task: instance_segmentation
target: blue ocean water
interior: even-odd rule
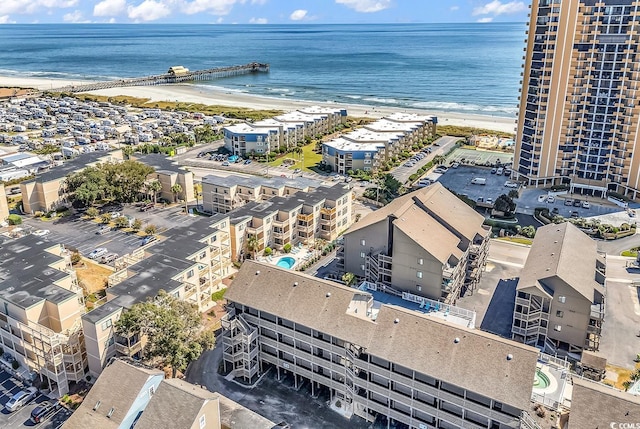
[[[461,24],[263,25],[132,25],[106,24],[0,25],[0,75],[17,74],[42,77],[100,80],[164,73],[171,65],[182,65],[193,70],[221,66],[243,64],[254,61],[271,63],[271,73],[219,79],[205,84],[262,95],[321,101],[331,101],[508,116],[515,116],[526,27],[523,23],[467,23]]]

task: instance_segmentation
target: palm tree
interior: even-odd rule
[[[174,197],[174,202],[177,202],[177,197],[183,190],[181,185],[180,184],[176,184],[171,187],[171,192],[173,193]]]
[[[247,252],[251,254],[251,259],[255,259],[255,254],[259,247],[259,243],[258,239],[256,235],[249,235],[245,243],[245,247]]]
[[[152,180],[152,181],[148,183],[147,187],[150,193],[152,193],[152,194],[154,205],[157,201],[157,193],[162,190],[162,185],[159,180]]]
[[[200,204],[199,203],[199,197],[201,196],[202,192],[202,184],[200,183],[195,183],[193,187],[194,188],[194,192],[196,199],[196,205]]]
[[[433,159],[434,164],[441,165],[445,163],[446,157],[442,155],[436,155]]]

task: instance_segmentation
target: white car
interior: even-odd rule
[[[504,186],[508,188],[518,188],[519,186],[519,184],[515,182],[514,182],[509,181],[505,182]]]
[[[589,209],[590,207],[590,203],[587,201],[582,201],[581,206],[583,207],[581,208]]]
[[[21,408],[32,400],[36,397],[38,392],[35,387],[30,387],[25,390],[20,391],[13,395],[13,397],[6,403],[5,407],[8,412],[13,412]]]
[[[90,253],[89,252],[88,258],[92,259],[96,259],[107,254],[108,252],[109,251],[105,248],[97,248]]]
[[[446,173],[447,169],[442,167],[439,167],[434,170],[435,173],[442,174]]]
[[[112,212],[111,214],[111,218],[113,219],[117,219],[117,218],[121,217],[121,213],[119,212]]]
[[[43,230],[37,230],[33,232],[32,231],[32,235],[38,236],[39,237],[43,237],[49,234],[50,232],[50,231],[45,229]]]
[[[549,195],[546,200],[548,204],[549,203],[554,203],[555,201],[555,197],[553,195]]]

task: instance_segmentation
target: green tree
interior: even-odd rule
[[[432,162],[437,165],[442,165],[446,161],[446,157],[442,155],[437,155],[433,158]]]
[[[270,247],[266,247],[264,250],[264,255],[266,256],[270,256],[273,252],[271,248]]]
[[[125,159],[130,159],[131,155],[133,155],[134,151],[133,147],[129,145],[128,145],[122,148],[123,155],[125,156]]]
[[[134,231],[139,231],[142,227],[142,221],[139,219],[135,219],[132,224],[131,227]]]
[[[112,219],[110,214],[109,213],[105,213],[101,215],[100,218],[101,223],[106,224],[110,223],[111,219]]]
[[[196,198],[196,204],[198,204],[199,200],[199,199],[202,195],[202,184],[200,183],[195,183],[193,187],[194,194]]]
[[[115,221],[115,226],[119,228],[125,228],[129,227],[129,219],[124,216],[119,216]]]
[[[204,124],[203,126],[197,127],[194,130],[195,143],[205,143],[212,142],[218,139],[219,137],[215,131],[210,124]]]
[[[174,202],[177,202],[177,198],[178,194],[182,193],[183,190],[181,185],[180,184],[176,184],[171,187],[171,192],[173,193],[174,197]]]
[[[536,231],[535,227],[529,225],[521,228],[519,232],[522,235],[528,238],[534,238]]]
[[[342,276],[342,281],[344,281],[346,285],[350,287],[355,283],[356,279],[355,275],[349,271]]]
[[[292,248],[291,244],[290,243],[286,243],[283,247],[284,252],[286,253],[290,253],[290,252]]]
[[[149,224],[144,230],[145,234],[148,235],[153,235],[157,232],[157,228],[155,225],[151,224]]]
[[[93,207],[89,207],[86,211],[86,215],[90,217],[95,219],[96,218],[99,216],[99,211],[97,208]]]
[[[506,214],[510,214],[515,213],[516,205],[512,198],[505,194],[501,194],[496,200],[494,204],[494,208],[495,210],[504,212]]]
[[[519,194],[517,190],[513,189],[509,191],[508,196],[513,199],[518,198],[519,196]]]
[[[7,219],[9,224],[12,225],[18,225],[22,224],[22,219],[19,215],[15,214],[10,214]]]
[[[106,180],[112,190],[112,197],[119,202],[130,202],[134,201],[137,195],[141,192],[148,177],[154,170],[153,168],[137,161],[129,160],[119,163],[108,163],[99,165],[104,170]]]
[[[259,247],[259,241],[256,235],[252,234],[253,235],[248,235],[248,236],[245,242],[245,249],[250,256],[251,254],[251,259],[255,259],[255,253],[258,251]]]
[[[151,194],[154,204],[157,203],[157,196],[158,192],[162,189],[162,185],[160,181],[156,179],[154,179],[146,184],[146,188],[147,188],[149,193]]]
[[[195,305],[177,299],[164,291],[160,291],[159,295],[152,301],[134,304],[129,311],[124,312],[116,324],[116,331],[120,336],[130,337],[138,333],[148,339],[144,351],[144,358],[148,363],[159,358],[164,364],[172,366],[172,376],[176,376],[177,371],[183,371],[191,361],[195,360],[206,350],[213,348],[215,341],[214,332],[203,327],[201,315]]]

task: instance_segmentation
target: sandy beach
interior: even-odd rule
[[[468,126],[495,130],[513,133],[515,126],[515,118],[510,118],[498,116],[487,116],[453,112],[445,112],[377,106],[360,104],[342,104],[327,102],[308,101],[260,96],[247,93],[235,92],[216,87],[205,87],[186,84],[154,86],[115,88],[90,92],[97,95],[112,96],[123,95],[144,98],[149,98],[153,101],[189,102],[216,105],[231,106],[255,109],[273,109],[287,111],[313,105],[319,105],[346,108],[351,116],[379,118],[394,112],[412,112],[437,116],[440,125],[449,125]],[[29,87],[44,90],[48,90],[70,85],[78,85],[86,82],[53,79],[27,78],[12,76],[0,76],[0,87]]]

